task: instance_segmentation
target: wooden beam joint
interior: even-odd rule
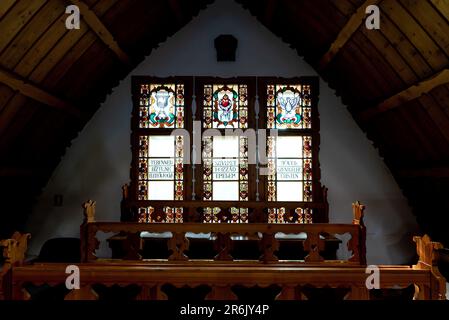
[[[16,74],[5,69],[0,67],[0,83],[2,83],[14,90],[18,91],[23,95],[30,98],[49,106],[62,110],[70,114],[80,117],[80,110],[72,104],[57,97],[40,88],[36,85],[31,83],[27,80]]]
[[[366,9],[369,5],[373,5],[377,4],[380,0],[366,0],[356,11],[350,18],[344,27],[342,28],[334,42],[331,45],[329,49],[323,56],[320,61],[318,66],[320,70],[322,70],[327,67],[343,46],[345,45],[360,26],[364,20],[366,15]]]
[[[385,100],[376,106],[363,111],[358,114],[358,118],[364,121],[370,120],[375,116],[381,113],[398,107],[407,102],[411,101],[420,97],[423,95],[428,93],[437,87],[442,85],[449,84],[449,69],[444,69],[444,70],[435,75],[412,86],[396,94]]]
[[[96,14],[88,6],[88,5],[81,0],[71,0],[70,2],[79,7],[81,15],[84,17],[85,21],[92,30],[101,40],[105,45],[109,47],[124,64],[131,66],[131,61],[128,55],[124,52],[111,33]]]

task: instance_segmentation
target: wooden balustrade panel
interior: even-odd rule
[[[267,262],[274,262],[279,260],[277,256],[276,257],[275,252],[279,250],[279,241],[275,238],[275,234],[271,233],[264,233],[263,236],[261,243],[262,255],[260,258],[260,261]]]
[[[324,243],[320,238],[320,234],[316,232],[308,232],[307,234],[307,238],[304,244],[304,250],[309,253],[308,254],[305,258],[306,263],[307,262],[320,262],[324,261],[324,258],[320,255],[320,251],[324,250]]]
[[[232,249],[232,242],[230,233],[218,233],[214,245],[216,252],[218,252],[216,256],[215,255],[214,260],[221,261],[232,261],[233,257],[231,256],[230,252]]]
[[[189,246],[189,241],[185,236],[185,232],[174,232],[173,234],[172,232],[172,236],[173,237],[168,240],[168,249],[173,252],[172,253],[168,259],[168,260],[181,261],[188,260],[188,257],[183,253],[188,250]]]
[[[235,295],[230,288],[237,285],[249,288],[254,286],[265,287],[272,285],[278,286],[282,289],[276,299],[300,299],[301,295],[298,288],[305,285],[321,288],[350,288],[349,299],[369,299],[369,291],[364,284],[368,275],[363,267],[334,267],[294,266],[284,267],[278,263],[268,265],[264,264],[253,264],[249,263],[237,266],[231,263],[204,263],[195,265],[180,261],[174,264],[164,263],[134,263],[130,262],[116,263],[85,263],[79,265],[82,282],[83,290],[77,292],[73,291],[67,298],[78,299],[85,297],[95,300],[95,293],[91,289],[92,285],[97,284],[126,286],[132,284],[137,284],[143,288],[137,299],[162,299],[167,298],[159,288],[166,283],[179,288],[184,286],[195,287],[201,285],[211,286],[212,290],[208,295],[206,299],[234,299]],[[380,267],[380,288],[384,289],[388,288],[405,287],[414,284],[418,288],[416,298],[423,299],[434,299],[441,296],[443,288],[433,285],[431,281],[431,269],[419,269],[403,266]],[[13,299],[19,300],[31,298],[26,293],[23,286],[27,283],[38,285],[45,283],[53,286],[64,283],[67,276],[65,272],[66,264],[56,263],[50,263],[14,267],[11,282]]]
[[[279,243],[275,236],[277,233],[292,234],[306,233],[307,237],[304,243],[304,249],[308,254],[305,260],[306,263],[329,262],[324,260],[320,253],[324,248],[325,242],[319,236],[350,233],[351,239],[348,243],[348,247],[353,253],[352,257],[344,263],[363,265],[365,258],[358,249],[361,245],[358,241],[360,240],[360,226],[351,224],[290,224],[240,223],[149,223],[103,222],[85,223],[82,227],[81,244],[83,261],[92,261],[96,259],[95,252],[99,246],[96,236],[97,232],[112,232],[133,235],[143,232],[159,233],[170,232],[174,235],[167,243],[169,250],[173,252],[168,260],[189,260],[185,253],[188,249],[189,243],[185,236],[186,232],[197,233],[210,233],[216,235],[215,246],[215,260],[233,260],[231,253],[232,247],[231,235],[255,235],[262,234],[262,237],[254,237],[259,241],[261,261],[270,262],[278,260],[275,253],[279,248]],[[134,249],[127,258],[131,259],[140,259],[136,248],[138,241],[130,236],[128,246]]]

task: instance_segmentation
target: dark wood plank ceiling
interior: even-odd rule
[[[359,125],[378,149],[413,208],[423,232],[428,232],[435,238],[449,244],[449,110],[449,76],[447,70],[449,66],[449,0],[387,0],[379,1],[345,0],[334,1],[328,0],[303,1],[287,0],[278,1],[268,0],[237,0],[273,32],[294,47],[321,75],[342,99]],[[329,62],[323,66],[321,61],[333,44],[346,35],[343,28],[352,23],[358,9],[376,2],[381,11],[381,30],[368,30],[363,19],[358,21],[358,26]]]
[[[449,0],[313,0],[237,0],[273,32],[296,49],[336,91],[386,162],[413,207],[423,231],[449,245],[449,97]],[[70,33],[65,27],[65,6],[73,2],[64,0],[1,0],[0,6],[0,184],[2,221],[0,233],[22,227],[35,198],[43,187],[69,145],[114,87],[154,48],[188,22],[213,0],[81,0],[90,10],[90,17],[82,20],[80,31]],[[364,7],[376,2],[381,10],[381,30],[367,30],[364,26]]]
[[[92,16],[81,19],[81,30],[70,31],[65,28],[66,6],[74,2],[66,0],[1,0],[0,5],[0,191],[1,209],[0,236],[9,236],[12,230],[22,228],[36,198],[70,144],[115,86],[160,43],[181,28],[212,1],[206,0],[185,1],[171,0],[86,0],[76,1],[89,7]],[[126,64],[117,53],[105,32],[131,60]]]

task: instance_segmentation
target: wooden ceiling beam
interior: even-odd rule
[[[2,83],[14,90],[18,91],[23,95],[32,99],[40,102],[51,107],[56,108],[80,118],[80,110],[76,107],[70,103],[59,98],[49,93],[16,74],[13,73],[5,69],[0,67],[0,83]]]
[[[397,171],[396,173],[399,177],[408,178],[424,177],[435,178],[449,178],[449,167],[437,167],[433,168],[426,168],[406,169],[402,169]]]
[[[412,86],[396,94],[385,100],[376,106],[363,111],[358,114],[358,117],[360,120],[367,121],[371,119],[375,116],[383,112],[396,108],[405,103],[415,99],[431,91],[435,88],[439,86],[444,85],[449,83],[449,69],[444,69],[444,70],[435,75]]]
[[[105,45],[109,47],[124,64],[131,66],[131,61],[128,55],[120,46],[115,40],[113,36],[107,28],[95,13],[95,12],[90,9],[87,4],[80,0],[70,0],[71,3],[78,6],[81,14],[84,18],[84,20],[91,29],[101,40]]]
[[[320,70],[325,69],[337,54],[340,50],[349,40],[352,36],[357,30],[363,22],[366,16],[366,6],[378,4],[377,3],[382,0],[366,0],[356,11],[349,19],[344,27],[340,31],[336,39],[331,45],[329,49],[323,56],[320,60],[318,66]]]

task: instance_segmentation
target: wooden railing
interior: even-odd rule
[[[359,250],[364,247],[360,244],[361,232],[359,225],[333,224],[213,224],[184,223],[180,224],[169,224],[165,223],[154,224],[107,222],[85,223],[82,227],[82,261],[87,262],[97,260],[95,252],[100,246],[96,236],[98,232],[111,233],[119,233],[127,236],[125,242],[128,259],[139,259],[139,251],[142,249],[139,234],[143,232],[159,233],[170,232],[172,237],[166,239],[168,250],[172,251],[168,261],[193,261],[185,254],[189,249],[189,240],[186,236],[187,233],[213,233],[216,253],[214,260],[219,261],[234,261],[231,255],[232,247],[232,235],[250,236],[259,242],[260,256],[260,262],[279,262],[275,252],[279,249],[279,241],[276,237],[276,233],[293,234],[305,233],[307,238],[303,241],[304,250],[307,254],[303,263],[318,263],[325,262],[320,253],[324,248],[325,241],[324,236],[349,233],[352,237],[348,242],[348,250],[352,252],[352,256],[345,262],[361,265],[365,264],[365,253]]]
[[[141,291],[133,299],[144,300],[167,300],[167,292],[163,289],[167,285],[177,288],[196,288],[201,286],[210,288],[204,299],[218,300],[222,299],[231,300],[237,299],[236,286],[246,288],[275,286],[279,288],[276,299],[299,300],[308,298],[306,292],[307,288],[329,288],[346,291],[344,299],[357,300],[370,300],[370,291],[366,285],[367,274],[365,268],[359,267],[330,267],[320,266],[298,267],[285,267],[278,265],[262,265],[256,266],[252,264],[238,265],[226,263],[218,264],[205,263],[197,265],[182,262],[178,264],[156,263],[121,263],[98,262],[77,265],[81,278],[80,290],[71,290],[64,298],[68,300],[77,300],[98,299],[98,294],[95,290],[96,285],[100,284],[106,287],[135,285],[139,287]],[[439,287],[432,284],[436,279],[432,280],[429,269],[416,269],[406,266],[379,266],[380,278],[379,288],[384,289],[406,288],[415,284],[415,299],[444,299],[443,284]],[[15,267],[11,280],[12,291],[6,297],[15,300],[23,300],[32,299],[32,293],[28,291],[28,284],[39,286],[46,284],[52,287],[63,284],[68,276],[65,272],[68,264],[56,263],[46,263]]]
[[[122,209],[128,212],[126,221],[138,221],[139,215],[139,208],[147,208],[151,207],[155,216],[163,221],[166,219],[166,208],[170,208],[174,210],[176,208],[182,208],[181,217],[182,222],[203,222],[208,220],[205,208],[219,208],[219,212],[214,218],[222,222],[232,222],[234,209],[246,209],[245,218],[245,222],[252,223],[268,223],[271,215],[279,215],[274,211],[282,212],[282,219],[287,223],[300,223],[313,218],[313,222],[326,222],[328,207],[328,203],[316,202],[271,202],[249,201],[244,202],[240,201],[202,201],[198,200],[192,201],[158,201],[142,200],[140,201],[126,201],[127,209]],[[301,212],[297,209],[308,209],[307,215],[305,211]],[[155,217],[151,220],[158,220]]]
[[[280,263],[266,264],[243,263],[239,264],[224,262],[217,263],[203,262],[194,264],[181,261],[175,264],[164,262],[97,262],[76,264],[79,269],[80,279],[80,289],[66,290],[61,298],[68,300],[93,300],[99,298],[99,293],[95,291],[98,284],[105,287],[133,285],[139,287],[133,298],[140,300],[156,300],[167,299],[168,293],[164,288],[168,285],[177,288],[196,288],[200,286],[207,287],[205,299],[238,299],[238,294],[235,290],[236,286],[246,288],[273,286],[277,287],[276,299],[300,300],[309,298],[307,291],[311,288],[331,288],[338,291],[344,290],[344,299],[359,300],[370,300],[370,289],[366,285],[369,274],[365,267],[353,265],[340,266],[319,264],[315,265],[295,265],[286,267]],[[426,237],[415,237],[419,259],[415,266],[378,266],[378,289],[391,289],[406,288],[413,284],[415,289],[413,299],[430,299],[445,300],[445,280],[440,274],[436,265],[437,259],[437,250],[442,246]],[[28,288],[45,284],[51,287],[64,285],[67,278],[66,263],[40,263],[26,264],[18,260],[16,265],[11,265],[8,270],[8,277],[4,278],[6,299],[21,300],[34,299],[33,294]]]
[[[206,299],[237,299],[234,287],[239,286],[245,288],[275,286],[280,289],[275,299],[307,299],[307,288],[333,288],[337,290],[346,290],[345,299],[370,299],[370,290],[366,283],[369,275],[365,263],[365,228],[363,224],[363,206],[358,203],[353,204],[354,214],[353,224],[200,224],[196,223],[178,224],[152,224],[95,222],[95,203],[91,201],[84,204],[85,221],[81,227],[81,250],[84,262],[75,265],[79,268],[81,289],[71,290],[64,299],[99,299],[94,287],[99,284],[107,287],[137,285],[141,289],[134,299],[167,299],[167,294],[163,289],[167,284],[176,288],[205,286],[209,288]],[[67,276],[66,271],[67,263],[24,263],[29,234],[15,233],[12,238],[0,242],[6,261],[1,275],[3,294],[6,299],[24,300],[33,298],[33,294],[28,291],[28,285],[64,285]],[[413,284],[415,289],[414,299],[445,299],[446,281],[437,268],[438,252],[442,245],[425,236],[415,238],[419,261],[414,266],[375,266],[379,273],[379,289],[405,288]],[[167,240],[171,255],[167,261],[133,261],[96,259],[95,250],[99,247],[96,235],[100,231],[128,234],[129,248],[128,259],[139,259],[136,245],[139,241],[138,233],[143,231],[158,232],[170,231],[173,235]],[[307,255],[304,261],[279,261],[276,256],[277,240],[274,235],[279,232],[289,234],[303,232],[308,235],[303,244]],[[215,234],[216,255],[213,261],[192,261],[185,255],[189,245],[186,232],[210,232]],[[335,263],[324,261],[320,254],[323,242],[321,235],[351,233],[348,247],[353,255],[345,262]],[[261,257],[259,261],[234,261],[231,252],[231,238],[232,234],[247,235],[258,235]]]
[[[171,253],[167,261],[192,261],[186,254],[189,248],[189,240],[186,236],[187,233],[210,233],[214,235],[216,253],[214,261],[234,261],[231,253],[233,244],[231,239],[233,235],[249,236],[259,242],[260,257],[259,261],[265,263],[279,262],[276,252],[279,248],[279,241],[276,237],[276,233],[293,234],[305,233],[306,237],[303,243],[303,249],[306,254],[304,261],[296,261],[296,263],[327,263],[331,262],[366,265],[365,238],[365,227],[363,223],[363,212],[364,206],[356,202],[353,207],[354,217],[352,224],[329,224],[325,223],[305,224],[229,223],[137,223],[115,222],[95,222],[95,203],[91,201],[84,204],[85,212],[85,220],[81,227],[81,256],[83,262],[89,262],[97,259],[95,252],[100,244],[96,236],[98,232],[111,233],[119,233],[125,236],[125,250],[127,254],[127,259],[135,260],[141,259],[139,253],[141,249],[140,232],[147,232],[155,233],[170,232],[172,236],[167,239],[167,246]],[[339,260],[325,261],[319,252],[324,249],[325,239],[328,235],[341,235],[349,233],[351,237],[347,244],[348,250],[352,252],[351,258],[343,261]]]

